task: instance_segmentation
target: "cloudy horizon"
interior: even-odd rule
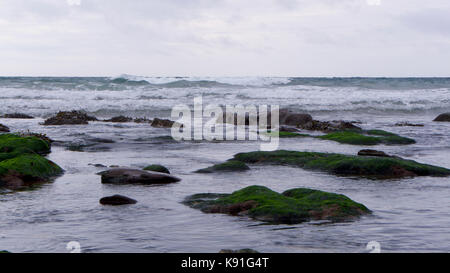
[[[155,1],[81,0],[0,0],[0,76],[117,76],[123,74],[150,76],[265,76],[346,77],[357,76],[384,77],[449,77],[450,47],[450,2],[442,0],[429,1],[403,0],[257,0],[251,1],[225,0],[177,0]]]

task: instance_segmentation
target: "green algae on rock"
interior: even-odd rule
[[[50,153],[50,143],[36,136],[28,136],[24,137],[14,134],[2,134],[0,137],[0,153],[12,153],[16,154],[29,153],[46,154]]]
[[[170,171],[165,167],[161,165],[155,164],[151,165],[150,165],[144,168],[143,169],[143,170],[150,171],[159,172],[163,173],[170,174]]]
[[[281,150],[268,152],[262,151],[236,154],[233,159],[239,161],[246,163],[262,163],[294,166],[306,169],[319,170],[338,175],[359,176],[382,179],[391,178],[397,178],[419,176],[450,176],[450,169],[419,163],[415,161],[398,158],[376,157],[357,156],[328,153],[304,152]]]
[[[50,142],[37,136],[21,136],[14,134],[4,134],[0,136],[0,187],[4,187],[13,190],[18,190],[27,187],[32,186],[37,183],[43,183],[63,173],[63,171],[58,165],[40,155],[49,153],[51,149]]]
[[[240,161],[230,160],[223,163],[217,164],[207,168],[202,169],[195,171],[198,173],[204,173],[223,172],[231,172],[246,171],[250,169],[246,164]]]
[[[184,204],[207,213],[221,213],[233,215],[246,215],[254,219],[275,224],[295,224],[307,221],[314,220],[346,221],[362,215],[372,213],[364,205],[357,203],[343,195],[315,190],[302,188],[293,189],[286,191],[281,194],[271,190],[263,186],[250,186],[230,194],[198,194],[187,197],[183,202]]]
[[[317,138],[326,140],[330,140],[345,144],[358,145],[376,145],[380,144],[395,145],[403,145],[412,144],[416,143],[415,140],[408,138],[399,136],[395,134],[381,130],[374,130],[360,131],[348,130],[346,131],[339,131],[330,133],[322,136],[318,136]]]

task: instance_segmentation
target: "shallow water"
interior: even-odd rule
[[[19,87],[1,86],[3,112],[23,112],[40,116],[33,120],[0,119],[0,123],[7,125],[14,131],[27,130],[45,133],[59,142],[54,144],[49,158],[67,170],[63,176],[35,190],[0,195],[0,248],[15,252],[67,252],[66,244],[71,241],[79,241],[83,252],[217,252],[221,249],[252,248],[262,252],[365,252],[368,241],[379,241],[382,252],[423,252],[450,251],[450,208],[448,204],[450,193],[450,178],[422,177],[398,180],[379,181],[341,177],[289,167],[271,166],[251,166],[251,171],[243,173],[209,174],[197,174],[192,171],[229,159],[238,152],[253,151],[259,149],[259,143],[246,141],[236,142],[177,142],[169,139],[170,130],[154,128],[144,124],[95,122],[79,126],[41,126],[44,117],[59,110],[84,109],[101,117],[107,117],[118,113],[132,116],[167,117],[172,103],[186,102],[191,105],[194,94],[213,92],[220,94],[202,98],[208,103],[220,101],[221,97],[235,103],[256,103],[294,105],[299,109],[307,109],[315,105],[324,109],[311,111],[315,119],[326,120],[341,119],[361,121],[364,128],[383,129],[416,139],[417,144],[405,146],[354,146],[308,138],[282,139],[280,149],[332,152],[352,154],[363,148],[374,148],[409,159],[450,168],[450,123],[433,123],[433,118],[447,106],[450,97],[448,88],[415,90],[402,88],[389,91],[382,89],[361,89],[355,93],[354,86],[325,87],[321,86],[301,87],[308,89],[305,94],[315,94],[310,104],[302,104],[303,100],[292,96],[298,86],[265,86],[189,87],[163,88],[151,86],[149,90],[129,88],[121,91],[107,90],[54,90],[44,83],[27,91],[23,84]],[[344,194],[372,210],[373,214],[351,222],[341,223],[312,222],[295,225],[270,225],[240,217],[202,213],[180,203],[187,195],[203,192],[230,192],[254,184],[263,185],[280,192],[295,187],[305,187]],[[104,170],[87,164],[96,164],[128,166],[140,168],[153,163],[163,164],[183,181],[174,184],[154,186],[132,185],[102,185],[96,172]],[[139,201],[135,206],[107,207],[99,205],[99,198],[113,194],[123,194]],[[375,93],[385,99],[389,96],[401,102],[396,109],[387,102],[378,106],[349,108],[353,101],[371,97]],[[416,108],[406,109],[419,95],[428,99],[431,103]],[[392,125],[401,121],[423,123],[426,127],[396,127]],[[66,150],[69,144],[96,144],[86,147],[84,152]],[[164,98],[128,101],[136,93]],[[327,97],[321,101],[321,87],[327,95],[336,94],[336,102]],[[95,98],[100,92],[104,96],[99,106]],[[63,98],[69,94],[73,100]],[[118,96],[123,97],[123,101],[117,101]],[[53,86],[56,81],[48,81]]]

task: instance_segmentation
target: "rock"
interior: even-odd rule
[[[32,116],[20,113],[14,113],[10,114],[6,114],[2,116],[2,118],[17,119],[34,119],[34,117],[32,117]]]
[[[50,153],[51,147],[50,142],[44,140],[38,137],[34,136],[21,136],[17,134],[2,134],[0,137],[0,160],[7,159],[14,157],[21,154],[28,153],[36,153],[41,155]]]
[[[297,113],[293,113],[291,114],[287,114],[284,119],[281,119],[280,117],[280,124],[288,125],[293,126],[300,127],[310,122],[312,122],[312,116],[308,114]]]
[[[195,171],[198,173],[203,173],[224,172],[237,172],[250,170],[250,169],[245,163],[238,161],[231,160],[226,162],[219,164],[214,165],[210,167],[202,169]]]
[[[359,156],[367,156],[384,157],[393,157],[389,155],[382,151],[373,150],[369,149],[363,149],[365,150],[360,150],[358,153]]]
[[[245,249],[236,250],[224,249],[220,250],[219,253],[230,254],[242,254],[246,253],[250,254],[254,254],[261,253],[257,251],[252,249],[247,248]]]
[[[143,170],[157,172],[163,173],[170,174],[170,171],[165,167],[161,165],[155,164],[151,165],[150,165],[144,168]]]
[[[6,126],[2,124],[0,124],[0,132],[10,132],[10,129]]]
[[[0,187],[5,187],[13,190],[17,190],[35,185],[35,184],[48,182],[52,178],[62,174],[63,170],[53,162],[37,154],[23,154],[13,158],[4,160],[0,162]]]
[[[136,123],[150,123],[153,121],[149,119],[148,119],[144,117],[145,118],[135,118],[134,121]]]
[[[97,118],[90,116],[89,116],[85,113],[80,111],[76,111],[66,112],[62,111],[57,113],[56,116],[50,118],[46,120],[43,124],[44,125],[79,125],[88,124],[89,121],[97,121]]]
[[[400,123],[396,123],[395,126],[402,127],[407,127],[405,126],[414,127],[424,127],[424,124],[414,124],[407,122],[398,122]]]
[[[298,127],[302,128],[301,129],[314,131],[331,132],[345,130],[352,130],[356,131],[361,130],[361,128],[352,124],[351,122],[343,121],[320,121],[315,120],[308,122]]]
[[[105,197],[99,200],[100,204],[105,205],[112,205],[114,206],[119,205],[136,204],[137,202],[136,200],[129,198],[125,196],[119,195],[112,195],[114,196]]]
[[[109,122],[124,123],[133,121],[133,119],[129,117],[121,116],[118,116],[114,117],[110,118],[112,119],[104,120],[105,122]]]
[[[436,122],[450,122],[450,113],[445,113],[440,115],[433,120]]]
[[[405,145],[412,144],[416,143],[415,140],[408,138],[399,136],[395,134],[381,130],[368,130],[366,131],[362,130],[360,131],[338,131],[327,134],[328,135],[318,136],[317,138],[326,140],[330,140],[345,144],[358,145],[376,145],[380,144],[399,145]]]
[[[90,163],[87,165],[92,166],[99,168],[105,168],[108,167],[102,164],[94,164]]]
[[[260,186],[250,186],[230,194],[198,194],[187,197],[182,203],[206,213],[220,213],[238,216],[248,216],[253,219],[274,224],[295,224],[307,221],[314,220],[346,221],[358,217],[362,215],[372,213],[364,205],[357,203],[343,195],[304,188],[297,188],[286,191],[281,194],[273,191],[266,187]]]
[[[0,250],[0,254],[2,254],[11,253],[5,250]]]
[[[402,178],[412,176],[435,176],[439,177],[450,176],[450,169],[419,163],[415,161],[398,158],[356,156],[350,155],[327,153],[305,152],[278,150],[279,151],[265,152],[261,151],[257,152],[243,153],[236,154],[233,159],[239,161],[249,164],[260,163],[279,165],[287,165],[311,170],[315,170],[327,172],[331,174],[346,176],[359,176],[379,179]]]
[[[36,133],[28,131],[26,132],[20,132],[15,134],[21,137],[35,137],[40,139],[48,143],[52,143],[55,141],[49,137],[45,134],[41,133]]]
[[[152,127],[163,128],[171,128],[175,122],[170,120],[164,119],[154,118],[151,124]]]
[[[161,173],[134,169],[118,168],[114,168],[100,173],[102,183],[109,184],[161,184],[172,183],[180,181],[180,179],[176,177],[169,175]]]

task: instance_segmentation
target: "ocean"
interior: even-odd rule
[[[418,143],[405,146],[355,146],[311,138],[280,139],[280,149],[353,154],[364,148],[375,149],[420,162],[450,168],[450,123],[432,122],[439,113],[450,112],[450,78],[313,78],[279,77],[150,77],[123,75],[116,77],[0,77],[0,115],[19,112],[31,115],[36,119],[0,119],[0,123],[6,125],[14,132],[27,130],[46,134],[56,141],[48,158],[65,169],[65,175],[34,190],[0,194],[0,248],[13,252],[67,252],[66,245],[72,241],[80,242],[82,252],[217,252],[222,249],[251,248],[261,252],[366,252],[366,245],[371,241],[380,242],[382,252],[450,252],[450,208],[447,203],[450,193],[450,177],[420,177],[380,181],[361,178],[338,177],[324,173],[283,166],[252,166],[251,172],[200,174],[193,171],[227,160],[237,153],[259,150],[259,143],[252,141],[176,141],[170,138],[170,129],[154,128],[146,124],[128,123],[92,122],[88,125],[44,126],[39,124],[59,111],[81,110],[100,119],[121,115],[132,117],[170,118],[172,108],[179,104],[193,105],[194,98],[202,96],[204,104],[233,105],[275,105],[295,111],[308,113],[318,120],[341,120],[356,121],[363,129],[381,129],[414,139]],[[263,185],[280,192],[295,187],[305,187],[344,194],[372,210],[373,214],[351,222],[337,223],[311,222],[295,225],[269,225],[242,217],[203,213],[179,203],[188,195],[206,192],[228,193],[250,185]],[[132,185],[103,185],[96,173],[104,170],[91,164],[116,165],[140,168],[154,163],[162,164],[183,180],[176,184],[154,186]],[[101,197],[114,194],[126,195],[139,201],[136,205],[123,207],[103,207],[98,202]],[[424,127],[394,126],[399,122],[419,123]]]

